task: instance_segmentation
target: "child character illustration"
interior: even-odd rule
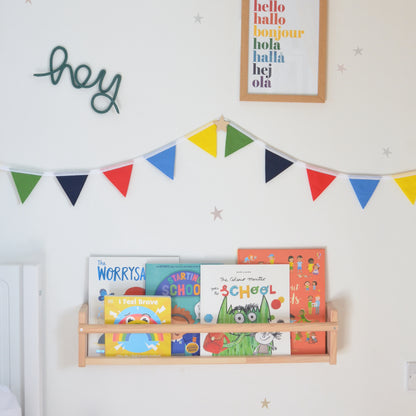
[[[314,260],[313,258],[309,258],[308,261],[308,272],[311,273],[313,272],[314,264]]]
[[[318,282],[317,284],[317,281],[313,281],[312,284],[312,289],[315,290],[317,286]]]
[[[319,270],[320,266],[318,263],[316,263],[313,265],[313,269],[312,274],[317,275],[319,274]]]
[[[244,263],[251,263],[255,262],[255,261],[257,257],[252,255],[250,255],[246,257],[245,256]]]
[[[312,312],[312,309],[314,304],[313,301],[313,296],[308,296],[307,301],[308,299],[308,312],[311,316]]]
[[[290,267],[290,270],[293,270],[294,268],[294,258],[293,256],[289,256],[288,258],[288,262]]]
[[[131,334],[126,334],[122,337],[118,336],[121,334],[113,334],[113,339],[118,345],[114,348],[118,349],[121,348],[127,351],[135,353],[143,353],[151,350],[157,350],[160,341],[152,338],[152,334],[136,333]],[[148,308],[141,306],[133,306],[123,310],[115,319],[114,324],[159,324],[162,322],[155,312]]]
[[[214,355],[224,356],[247,355],[252,355],[258,344],[255,338],[249,333],[228,333],[222,334],[212,333],[208,333],[204,342],[204,349]],[[242,306],[228,307],[227,297],[225,296],[221,305],[217,320],[217,323],[269,323],[273,318],[270,313],[270,309],[266,297],[263,295],[260,307],[253,303]]]
[[[310,283],[311,282],[307,281],[304,283],[305,289],[306,290],[308,291],[310,287]]]
[[[297,255],[297,270],[300,271],[302,270],[303,260],[303,256],[299,255],[298,257]]]
[[[316,296],[314,304],[315,310],[315,314],[319,315],[320,301],[320,296]]]
[[[269,258],[269,262],[270,264],[274,264],[275,262],[275,256],[272,254],[271,254],[267,257]]]
[[[199,348],[199,334],[185,333],[171,333],[171,355],[197,355]],[[172,320],[171,318],[173,324],[192,324],[195,322],[191,315],[189,311],[176,305],[172,308]]]
[[[308,342],[313,344],[318,342],[317,337],[315,332],[311,332],[310,335]]]

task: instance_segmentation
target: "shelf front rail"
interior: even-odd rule
[[[156,331],[154,325],[128,325],[106,324],[88,324],[88,304],[82,304],[79,313],[79,366],[84,367],[88,365],[142,365],[149,364],[154,365],[158,364],[169,365],[200,364],[232,364],[267,363],[288,363],[325,362],[336,365],[337,355],[337,340],[338,320],[337,311],[327,304],[327,314],[329,321],[325,322],[297,323],[282,323],[232,324],[168,324],[158,325]],[[89,357],[87,346],[89,333],[189,333],[203,333],[214,332],[218,333],[231,332],[247,333],[262,332],[308,332],[311,331],[322,331],[327,332],[327,354],[305,354],[258,356],[214,356],[204,357],[200,356],[140,357]]]

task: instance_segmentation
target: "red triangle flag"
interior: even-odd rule
[[[314,201],[318,198],[323,191],[327,188],[336,177],[336,176],[309,169],[307,169],[307,173],[309,181],[312,197]]]
[[[103,173],[109,180],[121,193],[125,198],[127,193],[131,176],[133,164],[119,168],[114,169],[103,172]]]

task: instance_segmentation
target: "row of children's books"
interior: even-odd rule
[[[140,324],[249,323],[310,322],[325,322],[325,269],[326,263],[325,248],[312,249],[238,249],[238,264],[182,264],[176,256],[154,257],[132,256],[95,256],[89,258],[89,324]],[[145,355],[168,356],[172,355],[207,356],[318,354],[326,353],[326,332],[227,333],[193,333],[191,325],[188,333],[161,334],[156,332],[151,334],[139,333],[89,334],[88,351],[89,356],[136,356]]]

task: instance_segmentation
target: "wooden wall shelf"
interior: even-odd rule
[[[79,366],[84,367],[88,365],[180,365],[193,364],[248,364],[271,363],[308,363],[325,362],[331,364],[336,364],[337,354],[337,340],[338,320],[337,311],[328,303],[327,308],[328,322],[300,323],[252,324],[192,324],[192,333],[223,332],[284,332],[327,331],[327,354],[286,355],[262,356],[243,356],[229,357],[215,356],[211,357],[189,356],[154,357],[88,357],[87,352],[88,333],[155,333],[155,328],[151,325],[136,325],[88,324],[88,304],[82,304],[79,313]],[[190,332],[190,325],[164,324],[158,326],[157,333]]]

